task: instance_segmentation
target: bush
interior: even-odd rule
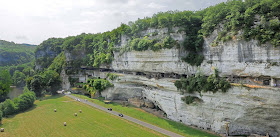
[[[223,78],[219,77],[218,72],[219,71],[215,70],[213,75],[212,73],[208,78],[203,75],[199,74],[195,76],[191,76],[185,79],[183,79],[175,81],[174,85],[176,86],[178,90],[180,90],[184,93],[192,93],[197,92],[201,94],[202,90],[204,92],[211,91],[214,93],[220,90],[220,91],[225,92],[231,87],[230,83]],[[185,100],[186,101],[189,103],[191,99],[191,97],[185,98]]]
[[[194,102],[196,98],[197,100],[198,98],[199,97],[191,96],[184,96],[186,97],[182,97],[182,99],[186,104],[190,104]]]
[[[152,45],[153,41],[148,39],[147,36],[145,37],[139,41],[138,45],[136,50],[141,51],[146,50]]]
[[[161,43],[158,43],[154,44],[152,47],[151,45],[151,50],[156,51],[160,50],[162,48]]]
[[[36,99],[36,96],[34,92],[29,91],[27,92],[26,92],[22,94],[17,98],[14,99],[15,104],[17,105],[18,111],[18,112],[26,110],[31,107],[32,107],[32,106],[34,103]]]
[[[176,45],[176,41],[172,38],[170,36],[166,36],[163,41],[163,45],[162,43],[163,47],[164,48],[170,49]]]
[[[15,113],[17,109],[16,110],[16,106],[12,100],[8,99],[7,99],[3,102],[2,109],[2,110],[4,114],[4,116],[10,115]]]
[[[109,87],[111,87],[114,85],[107,80],[105,79],[88,79],[87,83],[88,87],[93,87],[94,89],[99,91],[100,92],[104,90]]]
[[[117,74],[109,73],[105,76],[108,76],[106,77],[113,81],[114,80],[118,78],[118,75]]]
[[[0,122],[2,118],[2,116],[6,116],[15,114],[15,113],[24,111],[31,107],[34,103],[36,99],[36,97],[35,93],[30,91],[25,87],[24,89],[24,93],[22,94],[18,97],[13,100],[13,101],[9,99],[5,100],[4,102],[0,104]]]
[[[204,58],[205,57],[201,54],[195,53],[189,53],[186,57],[182,58],[183,60],[193,66],[198,66],[203,62]]]

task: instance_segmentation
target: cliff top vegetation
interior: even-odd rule
[[[52,50],[59,53],[63,50],[66,50],[72,53],[73,60],[67,63],[73,67],[86,66],[98,67],[102,64],[109,64],[113,59],[113,51],[120,51],[119,47],[121,43],[121,38],[124,34],[129,38],[128,47],[125,51],[132,50],[136,50],[141,51],[150,49],[156,51],[163,48],[172,48],[178,47],[178,44],[173,39],[168,37],[170,33],[179,33],[171,31],[173,27],[180,27],[180,32],[184,32],[186,36],[184,43],[179,45],[189,53],[183,60],[189,63],[189,64],[199,66],[203,60],[202,47],[204,41],[203,38],[209,36],[216,28],[222,28],[217,38],[212,44],[214,46],[218,44],[232,39],[239,34],[240,38],[245,40],[256,39],[263,43],[269,42],[275,46],[280,46],[280,24],[279,20],[280,10],[280,4],[279,0],[245,0],[244,2],[241,0],[229,0],[229,1],[218,4],[199,11],[176,11],[160,12],[150,17],[146,17],[127,24],[122,24],[116,29],[102,33],[92,34],[86,34],[84,33],[77,36],[72,36],[64,38],[51,38],[45,41],[38,46],[37,51],[45,49],[48,47]],[[156,33],[145,37],[141,35],[141,32],[149,28],[153,28],[157,29],[164,28],[168,28],[167,43],[162,39],[153,39],[152,35],[157,35]],[[51,59],[50,63],[44,66],[48,67],[51,64],[53,59]]]

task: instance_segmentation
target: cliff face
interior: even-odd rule
[[[151,79],[142,76],[138,76],[127,74],[119,74],[119,80],[114,81],[114,87],[102,92],[102,95],[108,99],[120,99],[124,100],[135,97],[145,98],[152,102],[167,114],[167,117],[175,121],[182,122],[188,125],[190,125],[205,129],[212,130],[218,133],[226,133],[225,125],[229,122],[229,135],[249,135],[252,133],[265,135],[267,132],[272,136],[279,136],[280,130],[280,116],[279,112],[280,108],[280,98],[279,100],[280,91],[278,88],[258,89],[251,89],[239,87],[233,87],[226,93],[210,93],[212,92],[203,93],[201,98],[200,95],[195,95],[203,100],[203,102],[199,102],[189,105],[181,100],[182,95],[177,90],[173,83],[174,79],[166,78],[157,80],[153,78]]]
[[[38,59],[46,57],[51,59],[52,61],[59,53],[56,52],[51,50],[48,46],[46,49],[42,50],[40,50],[36,51],[35,56],[36,61],[35,62],[35,70],[43,68],[42,67],[42,63],[43,64],[42,62],[47,63],[46,62],[48,61],[46,60],[42,61],[39,63],[38,64]],[[50,61],[49,63],[51,63]]]
[[[246,41],[242,40],[232,40],[219,45],[215,47],[212,47],[211,44],[216,38],[218,34],[215,30],[212,35],[204,39],[204,50],[203,54],[205,58],[202,64],[198,67],[190,65],[180,59],[186,55],[182,50],[173,48],[174,49],[167,49],[161,50],[157,52],[149,51],[140,51],[142,52],[135,51],[127,52],[120,56],[119,53],[114,53],[115,58],[112,64],[111,68],[115,70],[138,71],[169,73],[186,74],[190,75],[196,73],[198,69],[206,74],[211,74],[213,67],[217,68],[222,75],[229,76],[249,76],[254,77],[267,76],[275,78],[280,78],[279,68],[280,64],[280,47],[274,47],[270,44],[266,44],[260,45],[257,40]],[[178,41],[182,42],[185,36],[184,34],[178,34],[178,36],[172,38]],[[126,43],[121,44],[125,45]]]
[[[167,117],[173,120],[178,121],[205,129],[212,130],[218,133],[226,133],[226,126],[228,122],[229,132],[230,135],[250,135],[251,133],[264,134],[268,133],[272,136],[279,136],[280,130],[280,116],[279,112],[280,108],[280,89],[277,87],[269,87],[256,89],[233,87],[226,93],[214,93],[208,92],[201,95],[195,95],[203,101],[188,105],[181,100],[182,95],[177,90],[174,83],[178,78],[193,75],[199,71],[206,75],[210,75],[214,68],[218,69],[221,76],[225,76],[229,80],[234,83],[242,83],[262,85],[267,83],[276,86],[280,86],[280,47],[273,47],[270,43],[261,45],[256,40],[246,41],[238,39],[238,37],[214,47],[210,45],[217,38],[218,32],[216,29],[209,37],[204,38],[203,53],[205,58],[203,62],[200,66],[192,66],[180,59],[188,53],[181,49],[174,48],[170,49],[164,49],[154,52],[150,50],[144,51],[131,51],[120,54],[120,52],[114,52],[114,59],[112,63],[95,70],[81,70],[84,72],[70,76],[77,78],[83,83],[90,76],[105,78],[107,72],[118,72],[119,80],[113,81],[114,87],[102,92],[102,96],[108,99],[114,99],[127,100],[135,97],[144,98],[152,102],[167,114]],[[168,29],[150,29],[142,32],[142,36],[150,35],[152,33],[157,32],[159,36],[149,36],[152,38],[162,38],[168,33]],[[184,33],[179,33],[178,28],[173,28],[172,33],[169,35],[179,43],[182,43],[186,36]],[[70,85],[65,70],[61,75],[63,79],[63,88],[69,89]],[[128,40],[128,36],[122,35],[120,47],[126,46]],[[66,60],[70,61],[77,56],[65,51]],[[52,54],[49,50],[43,53],[37,53],[44,57],[44,53]],[[84,56],[83,51],[78,54]]]
[[[132,72],[135,74],[142,72],[142,76],[136,75],[122,74],[120,80],[114,83],[115,87],[108,90],[101,94],[108,99],[126,99],[134,97],[146,98],[151,101],[165,112],[168,118],[176,121],[180,121],[188,125],[196,126],[205,129],[209,129],[219,133],[226,133],[225,127],[228,122],[229,132],[230,135],[249,135],[253,133],[266,135],[264,134],[268,133],[272,136],[279,136],[280,130],[280,117],[279,113],[280,107],[280,101],[279,97],[280,93],[280,88],[265,88],[255,89],[235,87],[231,88],[227,93],[203,93],[202,97],[195,95],[203,100],[203,102],[190,105],[185,104],[181,99],[183,96],[177,90],[173,83],[176,79],[176,74],[181,75],[193,75],[199,71],[209,76],[213,72],[213,68],[217,68],[222,76],[229,78],[233,82],[243,82],[249,84],[263,84],[263,80],[268,80],[272,86],[279,86],[280,71],[280,47],[273,47],[270,43],[261,45],[257,40],[246,41],[237,39],[234,39],[213,47],[211,45],[218,35],[218,31],[214,31],[212,35],[204,39],[203,53],[206,60],[198,67],[190,65],[180,59],[187,54],[179,49],[165,49],[157,52],[149,51],[144,51],[140,52],[136,51],[127,52],[121,55],[114,53],[115,58],[110,68],[122,72]],[[158,74],[165,73],[165,78],[161,79],[147,78],[147,75]],[[182,43],[184,34],[178,34],[174,39]],[[166,77],[167,72],[172,75],[169,75],[172,79]]]

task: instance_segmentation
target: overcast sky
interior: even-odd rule
[[[0,39],[4,40],[13,41],[17,43],[22,43],[39,44],[43,41],[51,37],[66,37],[72,35],[77,35],[83,33],[93,33],[102,32],[114,29],[122,23],[128,23],[128,21],[133,21],[146,16],[151,16],[159,11],[178,10],[182,11],[185,10],[198,10],[227,0],[0,0]]]

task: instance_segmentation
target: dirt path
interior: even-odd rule
[[[121,118],[123,118],[130,121],[138,124],[153,130],[166,135],[168,136],[177,137],[183,137],[183,136],[173,132],[163,129],[153,125],[139,120],[126,115],[125,115]],[[70,95],[65,95],[67,96],[74,99],[80,99],[80,102],[87,104],[101,110],[114,115],[118,116],[119,113],[115,111],[108,111],[107,108],[100,106],[91,102],[87,102],[83,99]]]

